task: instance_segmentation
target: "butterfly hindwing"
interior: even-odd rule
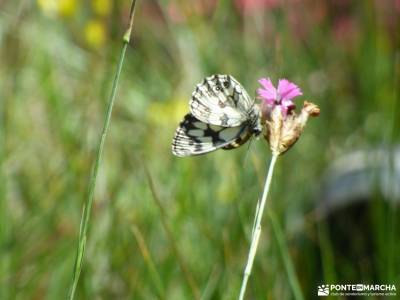
[[[261,117],[261,112],[259,107],[250,97],[246,91],[233,76],[227,75],[213,75],[204,79],[203,82],[198,84],[190,100],[190,113],[186,115],[176,131],[172,145],[172,151],[175,156],[186,156],[197,155],[207,153],[221,148],[227,150],[236,148],[242,145],[252,136],[257,136],[262,132]]]
[[[245,143],[252,137],[252,133],[250,131],[246,130],[247,131],[243,131],[243,133],[238,136],[230,143],[222,148],[222,149],[227,150],[231,150],[239,147]]]
[[[176,131],[172,144],[172,153],[180,157],[196,155],[207,153],[221,148],[228,149],[232,149],[237,147],[246,142],[251,135],[248,125],[245,125],[233,127],[226,127],[209,124],[204,123],[196,118],[191,114],[187,114]]]
[[[213,75],[206,78],[202,82],[197,85],[195,90],[192,94],[190,102],[190,111],[197,119],[205,123],[226,127],[233,127],[242,125],[249,117],[249,114],[253,108],[254,102],[250,97],[246,91],[236,79],[230,75]]]

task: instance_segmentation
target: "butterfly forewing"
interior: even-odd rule
[[[254,102],[245,90],[236,79],[229,75],[214,75],[204,79],[202,83],[199,83],[193,93],[189,104],[191,112],[197,119],[205,123],[226,127],[233,127],[242,125],[248,118],[249,112],[253,109]]]
[[[172,145],[172,153],[178,156],[188,156],[202,154],[210,152],[220,148],[227,149],[233,149],[245,143],[251,136],[260,134],[261,130],[260,110],[245,90],[236,79],[229,75],[214,75],[204,79],[202,83],[198,84],[192,95],[190,102],[190,109],[191,113],[186,115],[176,131]]]
[[[202,154],[210,152],[220,148],[231,149],[238,147],[250,137],[248,125],[232,127],[226,127],[209,124],[202,122],[190,114],[187,114],[176,131],[172,145],[172,151],[174,155],[182,157]]]

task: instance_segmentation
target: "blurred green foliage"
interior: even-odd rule
[[[253,143],[245,163],[246,146],[234,151],[219,151],[205,156],[181,159],[171,156],[170,144],[176,127],[188,108],[188,100],[194,86],[204,77],[214,73],[233,74],[253,95],[260,77],[287,78],[302,87],[304,96],[321,106],[321,117],[310,121],[302,138],[278,163],[268,207],[277,215],[306,300],[315,298],[318,283],[397,283],[400,290],[399,231],[395,224],[400,212],[379,194],[366,207],[368,213],[352,216],[363,224],[353,234],[371,240],[368,250],[351,252],[342,249],[358,249],[366,244],[357,237],[343,245],[334,235],[345,224],[341,218],[333,230],[327,222],[317,220],[314,212],[322,177],[332,160],[352,150],[392,145],[399,142],[400,1],[389,1],[302,1],[294,0],[180,1],[138,1],[133,37],[125,63],[97,185],[84,266],[78,291],[78,299],[192,299],[199,295],[204,299],[235,299],[238,294],[249,243],[254,212],[270,155],[263,139]],[[71,278],[82,205],[87,193],[88,181],[122,37],[129,15],[129,1],[22,0],[18,1],[0,1],[0,165],[0,212],[1,232],[0,299],[59,299],[66,296]],[[292,299],[292,295],[271,225],[265,217],[261,241],[248,291],[248,299]],[[153,185],[152,190],[145,171],[147,167]]]

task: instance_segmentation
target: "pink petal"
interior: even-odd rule
[[[286,108],[291,108],[295,107],[295,105],[292,100],[289,100],[285,99],[281,101],[281,105]]]
[[[275,103],[275,98],[270,98],[270,93],[260,88],[261,89],[257,89],[258,98],[266,102],[267,104],[272,105]]]
[[[281,111],[284,118],[286,118],[287,115],[290,114],[291,111],[295,109],[295,105],[294,104],[291,106],[287,106],[279,105],[279,107]]]
[[[259,82],[263,88],[257,90],[257,91],[261,97],[271,100],[272,99],[276,99],[277,97],[277,91],[275,87],[273,85],[270,79],[263,78],[259,80]],[[262,91],[262,95],[261,93]]]
[[[295,84],[285,79],[280,79],[278,85],[278,95],[279,93],[281,99],[284,100],[290,100],[300,95],[302,95],[302,93],[299,87]]]
[[[282,107],[282,112],[284,117],[286,117],[290,112],[296,108],[296,107],[292,100],[288,100],[284,99],[281,103]]]

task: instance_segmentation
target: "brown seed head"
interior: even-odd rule
[[[320,114],[320,110],[318,106],[306,100],[301,111],[298,115],[293,111],[285,117],[283,117],[280,107],[276,106],[268,117],[265,122],[265,128],[264,135],[270,145],[271,150],[273,154],[281,155],[291,148],[294,145],[301,135],[303,131],[309,116],[315,117]]]

